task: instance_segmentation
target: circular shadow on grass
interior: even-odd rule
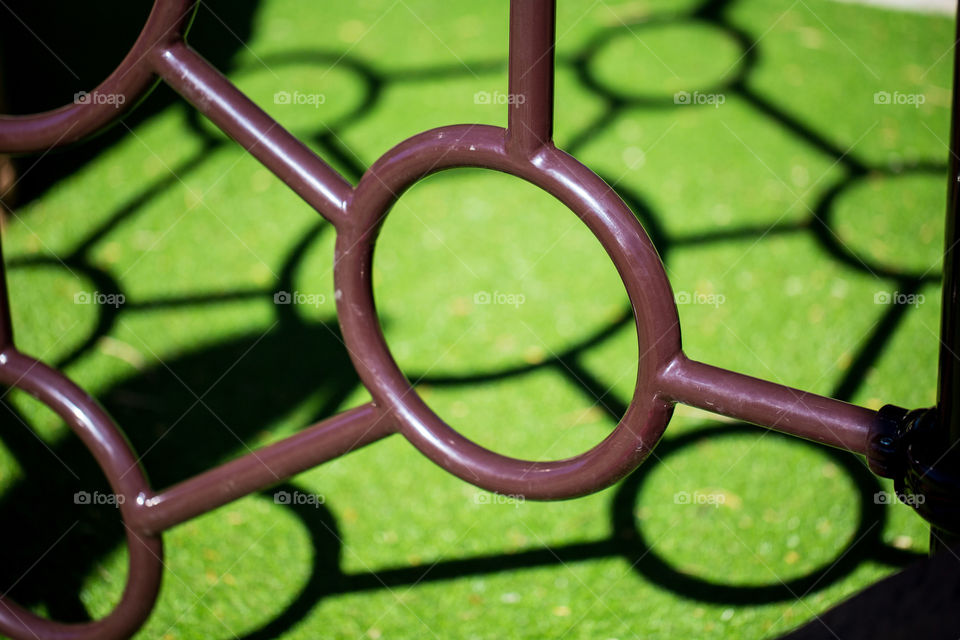
[[[850,242],[846,242],[835,228],[836,206],[840,198],[849,191],[871,179],[894,179],[910,175],[925,175],[942,178],[947,168],[937,164],[921,164],[899,170],[885,169],[875,169],[868,173],[858,174],[846,179],[829,189],[815,206],[811,226],[814,236],[830,256],[848,266],[876,277],[889,278],[916,286],[941,280],[939,270],[929,268],[923,271],[905,266],[883,262],[869,255],[855,251]],[[870,233],[873,229],[865,229],[864,233]]]
[[[737,585],[720,583],[683,572],[661,556],[647,539],[635,518],[636,499],[654,466],[643,465],[621,484],[612,503],[611,515],[614,533],[632,567],[646,579],[679,595],[699,601],[718,604],[761,604],[799,598],[816,589],[823,589],[848,575],[864,560],[876,556],[878,549],[884,546],[881,537],[887,517],[885,506],[874,501],[874,494],[881,490],[881,485],[860,460],[852,454],[787,437],[770,431],[765,437],[781,439],[822,452],[848,476],[860,494],[859,511],[856,528],[847,545],[830,560],[806,575],[766,585]],[[746,424],[710,426],[662,442],[654,452],[660,461],[684,448],[702,441],[747,434],[758,435],[758,427]]]

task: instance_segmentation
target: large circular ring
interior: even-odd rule
[[[335,261],[335,292],[341,329],[357,372],[377,404],[394,413],[401,433],[431,460],[466,481],[491,491],[521,495],[531,499],[561,499],[592,493],[614,483],[639,465],[660,439],[672,412],[672,403],[660,396],[658,388],[662,374],[681,353],[678,315],[672,292],[655,247],[636,218],[615,192],[595,174],[566,153],[547,145],[530,159],[509,154],[505,146],[505,129],[481,125],[460,125],[424,132],[399,144],[379,159],[361,179],[347,207],[346,222],[338,225]],[[426,405],[392,359],[376,314],[371,277],[375,240],[388,211],[404,191],[421,178],[438,171],[458,167],[489,168],[522,178],[553,195],[579,216],[605,248],[621,276],[633,308],[641,354],[632,402],[613,433],[593,448],[575,457],[554,461],[528,461],[507,457],[483,448],[452,429]]]
[[[109,615],[93,622],[67,624],[53,621],[38,616],[20,606],[5,596],[0,595],[0,632],[16,640],[34,640],[38,638],[57,638],[63,640],[117,640],[130,637],[138,630],[150,613],[157,598],[162,574],[162,541],[159,536],[146,534],[130,524],[136,522],[135,513],[139,497],[148,490],[148,484],[135,456],[124,437],[98,404],[88,395],[57,371],[12,349],[0,351],[0,385],[18,388],[34,396],[57,413],[78,436],[91,452],[104,473],[114,493],[124,498],[118,502],[125,526],[129,555],[128,579],[120,601]]]
[[[156,80],[150,64],[149,52],[157,46],[182,39],[194,14],[196,0],[156,0],[144,27],[130,51],[103,83],[73,103],[44,113],[12,116],[0,114],[0,153],[25,153],[44,150],[78,141],[102,129],[132,108],[152,87]]]

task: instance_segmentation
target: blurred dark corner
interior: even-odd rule
[[[76,92],[90,90],[102,82],[122,60],[144,25],[153,3],[148,0],[97,0],[93,2],[69,2],[65,0],[5,0],[0,6],[0,114],[29,114],[53,109],[72,102]],[[0,156],[0,194],[11,191],[0,199],[12,207],[15,190],[16,205],[23,205],[40,196],[54,183],[75,171],[118,140],[131,128],[180,100],[168,87],[161,85],[120,124],[116,124],[90,141],[45,154],[16,157],[11,161]],[[257,0],[209,0],[201,3],[188,41],[218,68],[227,72],[235,54],[249,37]]]
[[[943,550],[933,557],[922,560],[860,592],[841,604],[818,616],[802,627],[778,640],[921,640],[956,640],[960,635],[960,547]]]

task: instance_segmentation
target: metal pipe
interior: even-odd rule
[[[204,472],[157,493],[142,492],[138,499],[134,518],[139,528],[151,534],[155,534],[252,493],[281,482],[301,472],[379,440],[395,432],[394,422],[371,402],[320,422],[290,437]]]
[[[960,441],[960,412],[957,407],[960,396],[960,317],[960,224],[960,161],[957,156],[960,152],[960,64],[960,47],[954,47],[953,95],[950,141],[949,175],[943,267],[942,299],[939,362],[938,397],[938,423],[945,428],[946,446],[952,446]],[[960,20],[958,20],[957,37],[960,38]]]
[[[184,42],[180,41],[154,50],[152,60],[156,72],[173,88],[204,115],[261,162],[323,216],[336,225],[343,222],[346,204],[352,192],[352,187],[349,182],[242,93],[214,67]]]
[[[556,0],[512,0],[510,4],[508,115],[507,147],[509,152],[524,157],[529,157],[536,153],[542,146],[551,142],[553,125],[555,26]]]
[[[934,466],[947,471],[955,480],[960,474],[960,403],[960,305],[960,223],[960,139],[960,47],[954,46],[953,88],[951,113],[950,154],[948,160],[948,188],[945,227],[945,247],[943,259],[942,301],[936,415],[933,437],[940,440],[935,444],[942,453]],[[960,543],[960,531],[947,531],[931,524],[931,553]],[[956,36],[960,39],[960,14],[958,14]]]
[[[716,367],[689,359],[680,354],[661,376],[663,393],[671,400],[769,428],[784,433],[861,454],[866,453],[870,435],[877,422],[877,412],[843,402]]]

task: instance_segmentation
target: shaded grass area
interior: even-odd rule
[[[630,205],[657,245],[677,293],[686,351],[696,359],[870,406],[933,403],[952,27],[949,20],[815,1],[559,3],[556,141],[604,177]],[[650,462],[619,486],[580,500],[551,504],[498,501],[441,471],[397,437],[298,476],[282,489],[323,496],[321,507],[276,505],[270,493],[252,496],[169,532],[164,591],[141,638],[477,637],[776,637],[926,551],[926,528],[905,506],[877,504],[874,494],[891,488],[870,476],[859,459],[680,407]],[[91,144],[53,157],[20,160],[23,200],[3,233],[15,327],[22,350],[63,368],[103,403],[128,434],[155,486],[163,487],[368,399],[351,368],[336,325],[331,265],[334,234],[310,209],[185,105],[160,88],[135,117]],[[391,213],[378,246],[374,276],[379,312],[394,356],[431,406],[464,434],[505,454],[548,460],[581,452],[608,434],[630,400],[639,349],[622,285],[602,249],[575,217],[531,185],[484,170],[456,170],[431,177],[409,190]],[[478,103],[474,94],[506,89],[506,5],[456,2],[271,2],[201,6],[193,41],[264,108],[354,181],[386,149],[423,129],[458,122],[505,124],[505,107]],[[0,569],[15,598],[40,612],[71,621],[104,615],[118,599],[127,573],[120,525],[111,507],[74,505],[73,492],[103,490],[101,477],[84,450],[53,415],[20,393],[6,395],[0,464],[4,542],[24,550]],[[65,103],[76,89],[68,78],[20,111]],[[276,91],[324,95],[319,106],[275,104]],[[120,306],[75,304],[78,292],[125,296]],[[922,106],[875,103],[876,92],[925,96]],[[723,97],[722,104],[676,104],[676,92]],[[480,292],[523,298],[522,304],[475,304]],[[278,291],[301,293],[307,304],[275,305]],[[884,304],[909,295],[914,304]]]

